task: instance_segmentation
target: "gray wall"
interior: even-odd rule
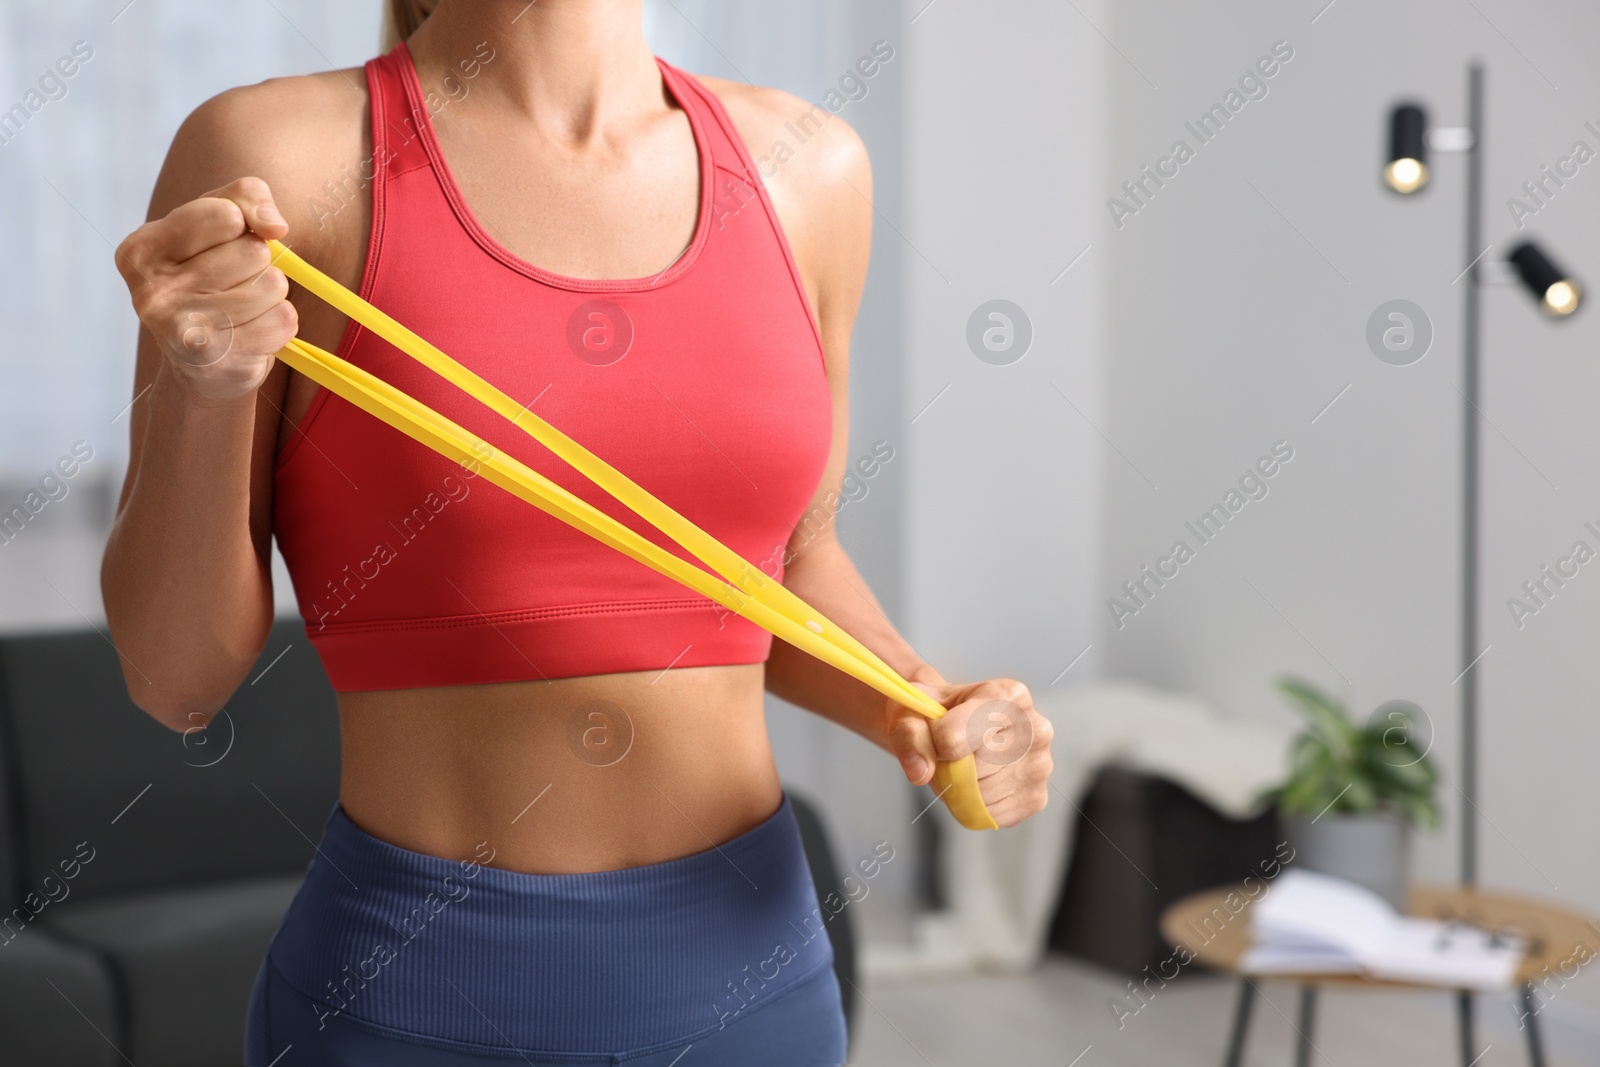
[[[1092,675],[1100,660],[1097,647],[1062,674],[1091,642],[1103,472],[1111,449],[1103,437],[1101,335],[1105,243],[1094,199],[1103,167],[1105,55],[1081,14],[1053,2],[1012,3],[1003,8],[913,1],[905,9],[923,12],[915,28],[907,128],[910,201],[906,233],[908,366],[903,405],[913,483],[907,532],[908,634],[951,681],[1014,676],[1041,694]],[[1016,304],[1031,327],[1032,345],[984,360],[969,345],[970,322],[981,306],[998,299]],[[1097,5],[1079,4],[1091,20],[1107,21]]]
[[[1536,236],[1577,275],[1600,285],[1600,259],[1591,236],[1600,224],[1600,163],[1586,165],[1519,233],[1505,201],[1580,139],[1600,150],[1585,120],[1600,120],[1600,73],[1592,59],[1600,9],[1581,3],[1276,4],[1234,0],[1204,5],[1121,3],[1106,31],[1129,59],[1113,58],[1110,167],[1094,196],[1101,213],[1093,238],[1109,253],[1108,433],[1159,489],[1114,459],[1107,469],[1106,564],[1094,596],[1109,672],[1197,692],[1240,717],[1282,716],[1270,683],[1285,671],[1328,685],[1364,712],[1391,698],[1409,698],[1428,710],[1443,771],[1446,830],[1419,839],[1420,875],[1447,880],[1454,875],[1459,817],[1458,692],[1460,370],[1463,166],[1460,157],[1436,157],[1434,187],[1410,201],[1386,193],[1378,179],[1387,109],[1402,95],[1425,102],[1438,126],[1464,122],[1465,60],[1476,54],[1488,63],[1485,239],[1496,259],[1519,237]],[[1599,785],[1593,772],[1600,731],[1593,709],[1600,630],[1600,580],[1585,569],[1518,630],[1505,601],[1580,538],[1600,548],[1582,523],[1600,517],[1600,473],[1595,470],[1598,317],[1589,307],[1568,323],[1546,323],[1520,289],[1485,291],[1483,637],[1482,879],[1487,883],[1600,911]],[[1291,443],[1295,459],[1120,630],[1104,602],[1157,558],[1278,439]],[[1243,72],[1277,40],[1289,41],[1295,57],[1133,217],[1114,223],[1104,201],[1167,149]],[[1415,301],[1430,315],[1436,335],[1427,357],[1405,368],[1380,363],[1363,340],[1368,314],[1395,297]],[[1600,986],[1583,976],[1549,1009],[1570,1022],[1600,1003]]]
[[[1100,230],[1097,197],[1104,161],[1107,49],[1091,25],[1109,25],[1104,4],[1039,1],[986,5],[910,0],[909,90],[906,123],[908,200],[904,234],[906,373],[902,404],[910,482],[905,540],[906,608],[901,627],[922,654],[953,682],[1008,676],[1026,682],[1043,706],[1052,694],[1096,677],[1104,653],[1095,629],[1104,478],[1116,454],[1100,432],[1104,429],[1102,329],[1107,238]],[[980,358],[969,341],[970,324],[981,306],[998,299],[1013,303],[1011,349]],[[1020,347],[1024,318],[1033,336],[1025,354]],[[902,239],[884,226],[878,246]],[[977,333],[1000,325],[980,315]]]

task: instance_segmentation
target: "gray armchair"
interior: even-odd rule
[[[0,640],[0,758],[9,786],[5,814],[6,899],[18,902],[0,941],[0,987],[41,1005],[24,1016],[11,996],[0,996],[0,1028],[21,1063],[122,1063],[117,1047],[137,1061],[182,1067],[239,1063],[243,1010],[260,958],[303,874],[338,789],[339,755],[335,697],[299,624],[276,625],[261,663],[208,729],[180,736],[146,716],[129,701],[115,650],[93,630]],[[62,969],[72,986],[45,983],[45,969]],[[62,1049],[81,1045],[84,1054],[68,1059]]]

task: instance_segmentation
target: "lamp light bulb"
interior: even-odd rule
[[[1569,280],[1561,280],[1548,287],[1542,299],[1542,307],[1550,314],[1556,316],[1566,316],[1577,310],[1582,295],[1576,283]]]
[[[1423,187],[1428,182],[1428,167],[1418,160],[1411,158],[1400,158],[1388,164],[1384,172],[1385,181],[1395,191],[1402,194],[1410,194]]]

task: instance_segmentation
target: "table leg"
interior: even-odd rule
[[[1247,976],[1241,979],[1234,1022],[1230,1036],[1224,1067],[1241,1067],[1251,1011],[1256,990],[1251,979]]]
[[[1457,999],[1459,1038],[1461,1054],[1462,1067],[1471,1067],[1475,1061],[1473,1011],[1473,993],[1464,990],[1458,992]]]
[[[1538,1027],[1537,1018],[1538,1004],[1532,983],[1524,983],[1521,992],[1526,1023],[1527,1039],[1530,1067],[1544,1067],[1544,1058],[1541,1038]]]
[[[1317,990],[1315,984],[1307,983],[1301,986],[1298,1028],[1299,1033],[1296,1055],[1296,1067],[1310,1067],[1313,1048],[1312,1036]]]

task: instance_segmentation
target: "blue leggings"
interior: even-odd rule
[[[843,1062],[844,1046],[839,987],[832,968],[823,968],[733,1024],[675,1047],[631,1057],[601,1054],[580,1058],[533,1053],[521,1055],[507,1046],[473,1051],[454,1051],[415,1043],[411,1035],[400,1033],[386,1036],[342,1019],[332,1019],[320,1031],[313,1001],[292,989],[275,972],[264,966],[253,999],[261,1015],[267,1047],[247,1061],[248,1067],[265,1067],[273,1060],[258,1058],[268,1052],[281,1057],[273,1067],[481,1067],[486,1064],[531,1063],[544,1067],[594,1067],[599,1064],[625,1064],[629,1067],[753,1067],[771,1064],[811,1067],[835,1067]]]
[[[531,875],[410,852],[367,835],[335,807],[313,862],[263,961],[249,1004],[246,1067],[464,1067],[469,1064],[524,1062],[542,1067],[732,1067],[835,1067],[845,1060],[846,1036],[832,949],[787,795],[776,812],[757,827],[715,848],[663,863],[589,874]]]

